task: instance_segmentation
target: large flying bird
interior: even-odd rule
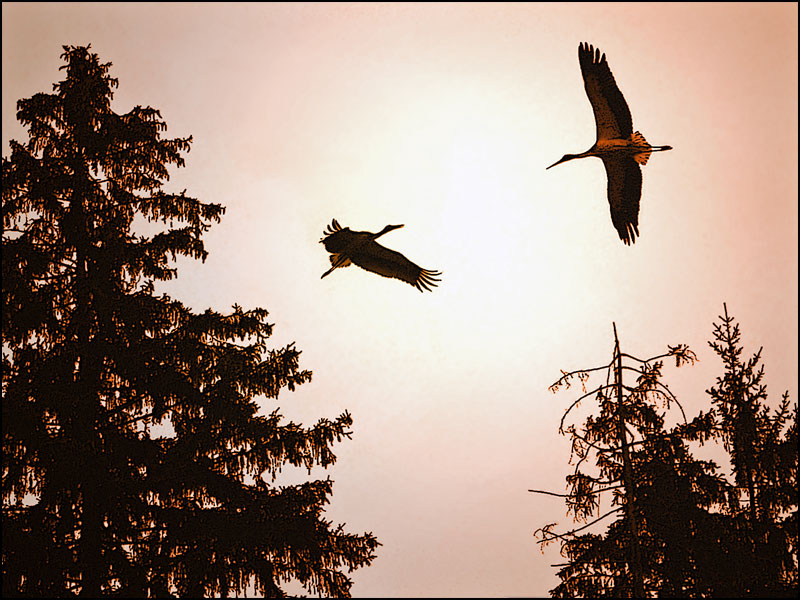
[[[353,231],[348,228],[342,228],[334,218],[324,233],[324,237],[320,241],[331,254],[330,259],[332,267],[321,276],[323,278],[339,267],[346,267],[353,263],[364,269],[386,277],[399,279],[408,283],[415,287],[421,292],[437,285],[441,272],[423,269],[406,258],[398,252],[385,248],[374,240],[390,231],[403,227],[405,225],[387,225],[379,233]]]
[[[630,110],[614,79],[604,54],[583,42],[579,45],[578,56],[586,92],[593,109],[596,123],[597,141],[588,151],[578,154],[568,154],[546,169],[570,160],[592,156],[601,158],[606,169],[608,184],[607,191],[613,225],[617,229],[620,239],[626,244],[632,244],[638,234],[638,219],[642,182],[640,166],[646,164],[652,152],[670,150],[672,146],[651,146],[640,132],[634,132]]]

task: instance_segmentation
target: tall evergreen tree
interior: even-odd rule
[[[18,118],[30,133],[27,144],[11,141],[11,157],[2,159],[3,402],[3,596],[123,595],[136,597],[230,595],[252,585],[265,596],[283,596],[282,584],[294,578],[313,594],[348,597],[351,581],[343,571],[371,564],[378,543],[372,534],[352,535],[326,521],[321,513],[333,490],[330,479],[283,487],[274,486],[274,477],[284,464],[327,467],[335,461],[332,444],[350,436],[351,416],[347,413],[307,428],[284,420],[277,411],[259,415],[258,398],[276,399],[280,390],[310,381],[312,373],[299,367],[299,352],[293,344],[277,349],[266,348],[272,329],[264,309],[195,313],[167,295],[156,296],[154,282],[176,276],[169,260],[181,255],[204,260],[203,232],[225,212],[222,206],[163,191],[170,165],[182,166],[192,138],[164,139],[160,111],[139,105],[124,115],[111,111],[111,100],[118,83],[88,47],[64,47],[66,77],[52,91],[18,101]],[[137,214],[165,228],[151,237],[134,235],[131,226]]]
[[[589,523],[560,534],[552,523],[537,531],[543,544],[560,540],[562,554],[570,561],[557,572],[563,582],[550,593],[555,597],[644,597],[654,592],[664,595],[686,595],[695,578],[691,559],[686,559],[685,539],[692,536],[690,525],[677,529],[671,517],[673,511],[683,511],[706,504],[695,492],[700,481],[703,489],[715,486],[715,465],[693,460],[680,436],[664,428],[666,410],[681,405],[661,379],[665,359],[674,358],[678,366],[696,361],[694,353],[684,345],[669,347],[666,353],[643,360],[621,351],[615,328],[615,346],[610,362],[602,366],[565,373],[550,389],[554,392],[571,385],[577,377],[584,391],[565,412],[558,431],[571,437],[575,468],[567,478],[568,493],[562,495],[576,520]],[[586,418],[582,425],[566,424],[566,419],[579,403],[590,398],[597,402],[599,413]],[[605,381],[587,391],[586,384],[593,372],[606,372]],[[614,519],[603,533],[579,533],[609,518]],[[609,510],[599,508],[605,495],[610,495]]]
[[[797,403],[791,406],[787,391],[783,394],[779,405],[772,411],[769,406],[766,387],[763,383],[764,367],[761,363],[761,348],[747,360],[743,361],[740,328],[723,304],[723,313],[713,327],[713,340],[708,343],[723,362],[725,372],[708,391],[713,408],[713,427],[698,431],[698,435],[711,436],[721,443],[730,456],[733,479],[723,510],[730,520],[731,545],[739,549],[739,557],[729,568],[740,577],[740,595],[767,596],[796,595],[798,586],[798,561],[797,557],[798,529],[798,422]]]

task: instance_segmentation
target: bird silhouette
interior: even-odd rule
[[[597,137],[595,144],[588,151],[578,154],[567,154],[547,169],[570,160],[592,156],[601,158],[605,167],[608,183],[607,192],[612,222],[623,242],[628,245],[634,243],[637,235],[642,181],[640,166],[646,164],[652,152],[670,150],[672,146],[651,146],[640,132],[633,132],[631,112],[613,77],[605,55],[588,43],[583,43],[579,45],[578,56],[586,92],[595,116]]]
[[[409,260],[400,253],[386,248],[375,241],[379,237],[390,231],[403,227],[405,225],[387,225],[379,233],[353,231],[348,228],[342,228],[335,218],[324,232],[324,236],[320,241],[331,255],[330,260],[332,267],[321,276],[322,279],[336,269],[354,264],[364,269],[386,277],[400,279],[415,287],[421,292],[425,290],[431,291],[431,287],[435,287],[440,280],[436,278],[441,272],[423,269]]]

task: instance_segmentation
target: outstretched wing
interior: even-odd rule
[[[420,291],[426,290],[431,291],[431,287],[435,287],[440,279],[435,278],[442,274],[437,271],[423,269],[409,260],[400,253],[384,247],[376,242],[372,241],[349,257],[353,263],[364,269],[386,277],[399,279],[406,282],[415,287]]]
[[[632,156],[618,155],[607,155],[601,157],[607,173],[608,185],[607,190],[612,222],[618,233],[621,240],[626,244],[633,244],[638,233],[638,219],[642,182],[642,177],[640,167]]]
[[[333,219],[331,225],[330,223],[324,231],[323,230],[324,237],[320,239],[321,244],[325,239],[337,232],[342,230],[342,228],[336,219]]]
[[[324,237],[319,240],[328,252],[339,254],[346,253],[353,244],[358,242],[357,235],[348,228],[342,228],[336,219],[334,219],[324,232]]]
[[[597,140],[620,138],[627,139],[633,131],[631,114],[628,106],[614,79],[604,54],[587,43],[581,43],[579,47],[578,55],[586,92],[593,109],[596,122]]]

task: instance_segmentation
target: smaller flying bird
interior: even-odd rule
[[[403,227],[404,225],[387,225],[378,233],[353,231],[348,228],[342,228],[335,218],[331,223],[324,232],[325,237],[319,240],[331,254],[330,261],[333,266],[320,277],[323,278],[339,267],[346,267],[353,263],[364,269],[386,277],[399,279],[408,283],[415,287],[421,292],[425,290],[431,291],[430,286],[435,287],[440,279],[435,278],[442,272],[423,269],[398,252],[385,248],[374,240],[390,231]]]
[[[624,244],[634,243],[638,232],[638,219],[642,182],[640,164],[646,164],[652,152],[670,150],[672,146],[651,146],[640,132],[634,132],[630,110],[611,72],[605,55],[586,42],[579,45],[578,54],[585,90],[594,112],[597,136],[595,144],[588,151],[578,154],[568,154],[546,169],[570,160],[592,156],[601,158],[605,167],[608,183],[607,192],[612,222]]]

